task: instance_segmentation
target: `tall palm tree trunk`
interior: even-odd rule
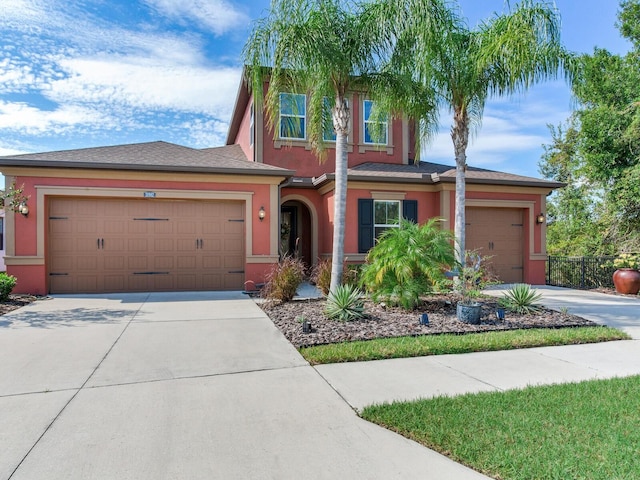
[[[343,95],[338,94],[332,113],[333,122],[336,133],[336,148],[335,152],[336,158],[335,175],[334,208],[332,264],[330,287],[330,294],[335,292],[342,282],[342,278],[344,259],[344,245],[346,210],[348,157],[347,156],[347,139],[349,128],[349,109],[346,100]]]
[[[451,135],[454,147],[456,166],[455,214],[454,225],[454,234],[456,241],[456,259],[460,265],[464,265],[465,257],[465,247],[466,232],[465,225],[465,207],[466,203],[465,199],[466,189],[466,150],[468,145],[469,133],[469,120],[465,109],[456,107],[454,114],[454,124],[452,128]]]

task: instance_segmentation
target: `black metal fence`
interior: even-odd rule
[[[612,275],[616,269],[611,265],[616,256],[580,257],[571,257],[549,256],[546,263],[546,284],[556,286],[583,289],[590,289],[604,287],[613,287]]]

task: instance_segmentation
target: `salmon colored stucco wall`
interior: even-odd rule
[[[247,256],[269,256],[271,252],[270,220],[258,221],[258,211],[263,205],[267,210],[271,204],[272,185],[256,183],[238,184],[234,183],[162,180],[126,180],[103,178],[69,178],[16,176],[16,185],[24,185],[24,194],[30,197],[28,203],[30,212],[27,218],[18,214],[14,214],[14,231],[5,234],[14,235],[15,249],[15,257],[34,257],[38,255],[37,247],[38,217],[47,213],[38,210],[36,185],[40,187],[79,187],[86,191],[86,197],[92,197],[92,189],[114,188],[123,189],[142,189],[146,191],[159,190],[158,199],[162,198],[162,190],[207,191],[251,193],[252,208],[249,214],[251,218],[245,220],[245,229],[251,221],[252,229],[252,251],[245,251]],[[15,289],[15,293],[47,294],[46,265],[7,265],[7,273],[16,276],[18,283]],[[271,265],[262,263],[245,263],[245,279],[251,275],[259,281],[264,281],[264,273]],[[47,242],[45,230],[45,250]],[[135,195],[130,198],[142,198]],[[105,176],[110,174],[106,171]],[[276,187],[273,191],[278,192]]]
[[[233,142],[239,144],[248,160],[255,161],[254,156],[254,147],[250,142],[250,115],[253,104],[253,97],[251,97],[248,103],[247,108],[244,113],[237,135]],[[255,146],[255,137],[254,139],[254,144]]]

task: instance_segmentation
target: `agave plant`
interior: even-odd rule
[[[325,315],[329,318],[344,321],[349,321],[367,317],[361,299],[362,293],[356,286],[346,284],[338,286],[334,292],[329,294],[326,302],[325,311]]]
[[[520,314],[531,314],[541,311],[542,306],[537,303],[543,296],[527,284],[514,284],[510,289],[506,291],[503,297],[499,299],[499,304],[510,311]]]

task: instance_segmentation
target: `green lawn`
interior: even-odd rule
[[[628,334],[612,328],[597,326],[555,329],[535,329],[489,332],[460,335],[448,334],[390,338],[332,344],[301,348],[300,352],[307,361],[314,365],[319,364],[360,361],[433,355],[468,353],[472,352],[505,350],[534,347],[592,343],[616,340],[629,339]]]
[[[398,432],[489,476],[501,479],[587,479],[591,480],[640,479],[640,376],[626,378],[530,388],[499,393],[473,394],[450,398],[442,397],[420,401],[368,407],[362,412],[362,417]]]

